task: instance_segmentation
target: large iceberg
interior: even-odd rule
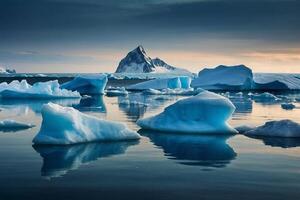
[[[263,136],[282,137],[300,137],[300,124],[296,122],[289,120],[282,120],[278,121],[273,121],[267,122],[263,125],[248,131],[244,132],[245,135],[254,136]]]
[[[254,89],[259,90],[300,90],[300,78],[295,75],[291,74],[283,74],[261,73],[259,74],[254,74]]]
[[[210,69],[206,68],[199,72],[198,77],[193,80],[191,84],[192,87],[199,87],[204,89],[213,90],[247,90],[251,89],[252,85],[253,77],[252,70],[245,66],[246,65],[228,66],[221,65],[217,67],[212,69]]]
[[[33,143],[38,144],[57,144],[61,145],[68,144],[80,143],[96,141],[113,141],[126,140],[139,139],[140,135],[137,133],[128,129],[126,125],[122,123],[103,120],[80,112],[73,108],[69,107],[63,107],[53,103],[49,103],[44,105],[42,111],[42,115],[43,119],[40,131],[33,140]]]
[[[94,75],[81,75],[76,77],[72,80],[68,82],[61,85],[61,88],[74,91],[78,91],[81,94],[104,94],[104,90],[106,86],[108,80],[106,74],[96,74]]]
[[[68,98],[79,98],[81,97],[79,93],[75,91],[73,92],[65,89],[61,89],[59,84],[57,80],[53,81],[43,82],[39,82],[32,85],[28,84],[26,80],[23,80],[20,82],[16,80],[8,84],[8,83],[4,82],[0,84],[0,97],[2,98],[31,99],[47,99]]]
[[[179,88],[184,89],[188,89],[190,88],[191,78],[187,76],[178,76],[180,77],[168,78],[160,78],[147,81],[132,85],[128,86],[127,89],[132,90],[141,90],[154,89],[158,90],[167,89],[177,89]]]
[[[150,129],[160,131],[172,132],[195,133],[201,133],[203,134],[208,133],[225,134],[232,133],[236,133],[236,130],[231,127],[227,124],[227,121],[231,116],[235,109],[234,105],[232,104],[230,100],[220,95],[207,91],[203,91],[197,95],[186,99],[180,100],[164,109],[163,113],[147,118],[138,120],[137,124],[144,129]]]
[[[30,128],[34,127],[34,125],[21,122],[20,122],[13,120],[4,120],[0,121],[0,131],[8,132],[11,131],[16,131]]]

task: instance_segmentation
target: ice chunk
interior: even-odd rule
[[[101,158],[108,157],[125,153],[128,147],[132,145],[138,144],[138,141],[133,141],[129,142],[124,142],[102,143],[90,143],[84,144],[51,146],[47,145],[34,145],[33,148],[40,154],[43,159],[43,165],[41,169],[41,176],[49,178],[60,177],[64,175],[69,171],[78,169],[82,165],[87,164]]]
[[[158,90],[167,89],[167,88],[172,89],[181,88],[186,89],[190,88],[190,86],[191,78],[189,77],[181,76],[183,77],[167,78],[163,78],[155,79],[147,81],[132,85],[128,86],[127,89],[132,90],[141,90],[154,89]]]
[[[119,87],[121,88],[115,88],[106,90],[106,95],[108,96],[112,96],[110,97],[115,96],[124,96],[128,95],[128,91],[125,91],[127,90],[123,87]]]
[[[204,89],[215,90],[247,90],[251,89],[252,85],[253,77],[252,70],[245,66],[246,65],[228,66],[220,65],[215,68],[211,69],[206,68],[199,72],[198,77],[193,80],[191,84],[192,87],[199,87]]]
[[[252,135],[259,136],[263,136],[282,137],[300,137],[300,124],[290,120],[281,120],[279,121],[273,121],[267,122],[263,125],[253,129],[254,130],[247,131],[243,134],[251,136]]]
[[[73,92],[65,89],[61,89],[59,84],[57,80],[53,81],[43,82],[39,82],[32,85],[28,84],[26,80],[23,80],[20,82],[16,80],[8,84],[5,82],[0,84],[0,96],[1,98],[5,98],[38,99],[46,99],[67,98],[80,98],[80,94],[77,92]]]
[[[68,89],[68,90],[77,91],[81,94],[104,94],[104,90],[106,86],[108,80],[106,74],[99,74],[95,75],[81,75],[76,77],[71,81],[68,82],[61,85],[61,88]]]
[[[300,78],[292,74],[275,74],[269,73],[271,74],[265,73],[262,73],[258,74],[254,74],[254,89],[259,90],[288,90],[286,89],[295,90],[300,90]]]
[[[254,94],[250,97],[255,101],[258,102],[273,101],[279,101],[280,99],[274,95],[268,92],[263,92],[265,93],[258,94]]]
[[[129,130],[125,124],[117,122],[113,122],[104,120],[91,116],[85,114],[80,112],[73,108],[69,107],[63,107],[53,103],[49,103],[43,106],[42,115],[43,119],[40,131],[33,140],[34,143],[39,144],[70,144],[87,142],[96,141],[110,141],[127,140],[138,139],[140,138],[139,134],[133,131]]]
[[[294,104],[290,103],[282,103],[281,106],[281,108],[288,110],[291,110],[295,108],[296,106]]]
[[[246,125],[242,125],[234,128],[240,133],[241,134],[242,134],[253,129],[254,129],[254,127]]]
[[[0,131],[5,131],[3,132],[10,131],[14,131],[26,129],[34,127],[34,125],[30,124],[25,124],[27,123],[20,122],[13,120],[3,120],[1,121],[0,122]]]
[[[144,90],[144,92],[142,93],[149,95],[178,95],[183,96],[196,95],[204,90],[200,88],[195,89],[191,88],[187,89],[176,88],[178,89],[166,89],[160,90],[150,89]]]
[[[138,120],[137,124],[144,129],[151,129],[159,131],[174,132],[197,133],[216,133],[221,134],[236,133],[236,130],[230,127],[227,123],[227,121],[231,116],[235,109],[234,105],[232,104],[230,100],[224,97],[214,93],[207,91],[203,91],[197,95],[186,99],[180,100],[164,109],[164,111],[158,115],[143,119]]]

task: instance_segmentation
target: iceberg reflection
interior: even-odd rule
[[[132,141],[130,142],[122,142],[100,143],[90,143],[73,145],[63,146],[41,145],[33,145],[34,150],[39,153],[43,159],[43,164],[41,170],[41,176],[51,178],[64,176],[68,171],[78,169],[81,165],[89,163],[103,157],[109,157],[115,155],[124,154],[129,146],[138,144],[138,141]]]
[[[141,93],[130,93],[126,96],[118,96],[118,102],[120,110],[121,110],[129,117],[134,121],[136,121],[140,118],[142,118],[147,111],[153,111],[160,108],[166,104],[168,102],[172,102],[179,98],[175,96],[170,96],[166,95],[162,96],[153,95],[149,95]]]
[[[80,111],[84,111],[101,112],[105,113],[106,111],[106,107],[104,103],[103,96],[104,95],[92,95],[94,96],[86,97],[81,98],[80,103],[76,105],[72,106],[76,109]]]
[[[217,136],[191,135],[173,134],[159,133],[140,131],[139,133],[146,136],[150,138],[151,142],[155,145],[163,149],[165,156],[171,159],[178,160],[178,163],[186,165],[193,165],[206,167],[219,168],[224,167],[231,162],[231,160],[235,159],[237,155],[234,151],[225,141],[231,136]]]
[[[31,100],[23,99],[8,99],[10,100],[4,99],[0,99],[0,109],[7,110],[11,113],[13,113],[17,115],[26,115],[28,112],[30,110],[37,114],[41,113],[42,106],[50,102],[61,105],[62,106],[71,106],[79,104],[80,100],[79,98],[75,99],[74,98],[72,99],[61,99],[47,100],[29,99]]]
[[[267,146],[276,147],[287,148],[291,148],[300,146],[300,138],[292,138],[276,137],[258,136],[252,136],[246,135],[247,137],[255,139],[260,140]]]

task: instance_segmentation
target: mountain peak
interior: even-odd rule
[[[186,70],[177,68],[174,67],[169,65],[162,60],[156,57],[155,59],[151,59],[147,54],[145,50],[142,45],[140,45],[128,53],[125,58],[123,58],[120,62],[116,71],[116,73],[163,73],[174,72],[191,73]]]

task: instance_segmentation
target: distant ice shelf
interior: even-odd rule
[[[79,98],[81,97],[79,93],[75,91],[73,92],[65,89],[61,89],[59,84],[58,81],[39,82],[32,85],[28,84],[26,80],[23,80],[20,82],[16,80],[8,84],[8,83],[4,82],[0,84],[0,98],[21,99],[48,99],[69,98]]]

